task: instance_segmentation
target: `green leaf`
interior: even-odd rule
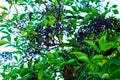
[[[84,40],[85,42],[93,48],[98,52],[99,52],[99,50],[97,46],[93,41],[89,40]]]
[[[49,19],[50,17],[49,24],[52,25],[54,24],[56,20],[54,16],[50,16]]]
[[[30,73],[27,73],[24,75],[25,76],[20,79],[24,80],[28,80],[35,77],[34,76],[34,75]]]
[[[105,59],[103,58],[105,57],[101,54],[99,55],[97,55],[93,56],[92,61],[101,60]]]
[[[21,35],[25,36],[27,33],[28,32],[22,30],[20,31]]]
[[[74,0],[66,0],[65,3],[65,5],[71,6],[74,2]]]
[[[104,63],[102,67],[101,65],[101,72],[100,70],[101,76],[105,73],[108,72],[108,68],[110,64],[108,63],[110,62],[106,62],[105,65]]]
[[[85,56],[83,55],[87,56],[85,53],[81,52],[70,52],[73,54],[80,56]]]
[[[101,67],[108,61],[104,59],[105,60],[99,60],[101,61],[96,63]]]
[[[0,6],[1,9],[8,10],[5,6]]]
[[[66,41],[69,41],[69,44],[75,44],[76,43],[76,39],[72,38],[72,39]]]
[[[18,57],[16,56],[14,56],[15,60],[18,61]]]
[[[120,35],[116,36],[112,39],[112,41],[116,41],[120,42]]]
[[[101,50],[102,46],[106,43],[106,35],[102,36],[99,40],[99,46]]]
[[[85,24],[87,24],[89,21],[91,17],[91,16],[87,14],[84,18],[82,23]]]
[[[77,59],[72,59],[66,62],[69,64],[74,63],[76,60]]]
[[[101,1],[99,0],[95,0],[93,1],[99,3]]]
[[[40,0],[35,0],[35,3],[39,3]]]
[[[5,11],[3,11],[2,14],[2,18],[5,18],[6,17],[8,13]]]
[[[88,61],[88,57],[87,54],[86,54],[82,52],[72,52],[72,54],[75,54],[78,58],[80,60],[86,62]]]
[[[22,70],[24,67],[24,63],[20,62],[22,63],[19,63],[19,66]]]
[[[101,51],[106,51],[110,49],[110,48],[114,48],[115,43],[113,42],[108,42],[110,43],[106,43],[103,45],[102,46],[100,50]]]
[[[1,39],[2,40],[6,39],[8,37],[6,36],[2,36]]]
[[[20,16],[20,20],[24,19],[26,15],[27,14],[21,14]]]
[[[24,1],[22,0],[18,0],[19,3],[22,3]]]
[[[20,74],[22,78],[24,76],[28,73],[30,73],[30,69],[28,68],[25,68],[21,69],[21,70]]]
[[[72,6],[72,9],[75,11],[77,11],[77,7],[76,6]]]
[[[69,10],[65,10],[67,14],[68,13],[69,13],[73,15],[75,13],[73,11]]]
[[[32,64],[32,61],[29,61],[28,63],[28,67],[31,68]]]
[[[109,78],[109,74],[108,73],[104,73],[102,76],[102,79],[108,79]]]
[[[44,75],[43,67],[38,73],[38,80],[42,80],[43,78],[43,73]]]
[[[113,64],[120,65],[120,59],[112,59],[110,63]]]
[[[120,66],[115,66],[112,70],[111,68],[110,77],[113,78],[119,78],[119,79],[115,79],[118,80],[119,80],[120,78],[119,74],[120,74],[120,67],[119,69]]]
[[[0,27],[4,27],[8,28],[10,26],[6,24],[0,24]]]
[[[11,42],[11,37],[9,33],[7,36],[3,36],[2,35],[1,40],[6,39],[9,41],[7,42]]]
[[[0,40],[0,46],[7,44],[8,42],[4,40]]]
[[[107,8],[101,15],[104,17],[110,12],[109,8],[108,10]]]
[[[112,8],[115,8],[119,5],[112,5]]]
[[[46,25],[50,22],[49,21],[45,19],[44,22],[44,26],[48,26]]]
[[[7,36],[7,39],[10,43],[11,41],[11,37],[9,33]]]
[[[73,64],[75,63],[76,59],[71,59],[65,62],[62,62],[60,65],[61,67],[66,65]]]
[[[98,11],[95,7],[93,10],[92,8],[92,14],[93,16],[97,16],[98,15]]]
[[[2,28],[1,27],[0,32],[4,30],[4,28]]]
[[[113,9],[115,10],[112,10],[114,14],[119,14],[119,11],[117,9]]]
[[[14,41],[16,41],[17,43],[18,37],[17,35],[14,39]]]
[[[89,20],[90,19],[90,15],[86,15],[84,18],[84,20]]]
[[[6,31],[0,31],[5,34],[10,34]]]
[[[77,58],[80,60],[86,62],[88,61],[88,56],[81,56]]]

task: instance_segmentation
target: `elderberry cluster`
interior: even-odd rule
[[[36,48],[29,43],[27,44],[27,48],[24,50],[26,54],[23,56],[23,59],[25,62],[30,60],[35,59],[37,53],[38,55],[40,52],[40,50]]]
[[[79,39],[77,39],[79,42],[83,40],[84,39],[88,39],[92,36],[91,35],[99,36],[101,32],[107,31],[112,32],[112,30],[118,32],[120,27],[118,22],[120,21],[118,20],[117,19],[113,17],[110,17],[106,19],[102,18],[98,18],[91,20],[89,24],[84,26],[81,26],[78,31],[78,37],[77,38]]]
[[[0,53],[0,65],[5,64],[9,63],[7,62],[9,61],[13,59],[11,58],[13,58],[11,53],[9,52],[4,52]]]
[[[38,47],[40,49],[47,49],[49,47],[50,48],[51,47],[55,47],[53,46],[59,45],[59,41],[58,36],[62,31],[63,29],[61,27],[49,26],[45,27],[37,26],[35,30],[35,34],[31,35],[30,38],[27,39],[30,40],[30,45],[31,43],[35,45],[33,46],[37,48]]]
[[[12,60],[12,54],[8,52],[2,52],[0,55],[1,57],[2,55],[2,59],[3,57],[5,61],[8,60]]]

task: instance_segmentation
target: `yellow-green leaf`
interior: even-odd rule
[[[21,31],[19,32],[23,35],[26,35],[28,33],[25,31]]]
[[[106,43],[106,35],[102,36],[99,40],[99,46],[101,50],[102,46]]]
[[[79,56],[87,56],[85,53],[81,52],[73,52],[71,53]]]
[[[88,61],[88,56],[80,56],[78,59],[85,62]]]
[[[54,24],[56,20],[54,16],[50,16],[50,19],[49,24],[52,25]]]
[[[85,62],[88,61],[88,57],[87,54],[86,54],[82,52],[72,52],[72,54],[75,54],[78,58],[80,60]]]
[[[22,0],[18,0],[19,3],[22,3],[24,1]]]
[[[98,65],[102,67],[107,61],[108,60],[103,60],[99,62],[97,62]]]
[[[102,79],[108,79],[109,78],[109,74],[108,73],[104,73],[102,76]]]
[[[8,10],[5,6],[0,6],[1,9]]]
[[[100,55],[97,55],[93,56],[92,60],[95,61],[95,60],[99,60],[104,59],[104,57],[101,53]]]
[[[7,44],[8,42],[4,40],[0,40],[0,46]]]
[[[114,48],[115,43],[113,42],[108,42],[110,43],[106,43],[101,47],[100,51],[106,51],[110,49],[110,48]]]
[[[38,73],[38,80],[42,80],[43,78],[43,73],[44,75],[43,67]]]

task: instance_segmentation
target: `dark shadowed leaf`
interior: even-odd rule
[[[115,8],[119,5],[112,5],[112,8]]]

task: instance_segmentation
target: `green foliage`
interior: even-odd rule
[[[7,44],[8,42],[4,40],[0,40],[0,46],[3,45]]]
[[[115,14],[119,14],[119,12],[116,8],[115,10],[113,10],[114,15]]]
[[[0,14],[0,32],[4,34],[0,40],[0,46],[4,45],[13,47],[17,49],[16,51],[10,52],[21,56],[14,56],[15,62],[4,65],[2,67],[3,70],[0,73],[4,80],[57,80],[61,79],[70,80],[103,80],[120,79],[120,68],[119,70],[120,64],[120,46],[119,48],[120,42],[120,20],[113,16],[106,17],[112,11],[115,15],[119,13],[115,4],[110,7],[108,1],[105,7],[101,7],[102,1],[100,0],[5,0],[10,4],[9,8],[4,6],[0,6],[3,11]],[[12,18],[8,18],[10,15],[9,11],[14,6],[16,11]],[[24,13],[19,13],[18,14],[19,10],[17,6],[23,6],[24,10]],[[30,13],[29,7],[32,8]],[[15,35],[13,40],[12,35]]]

